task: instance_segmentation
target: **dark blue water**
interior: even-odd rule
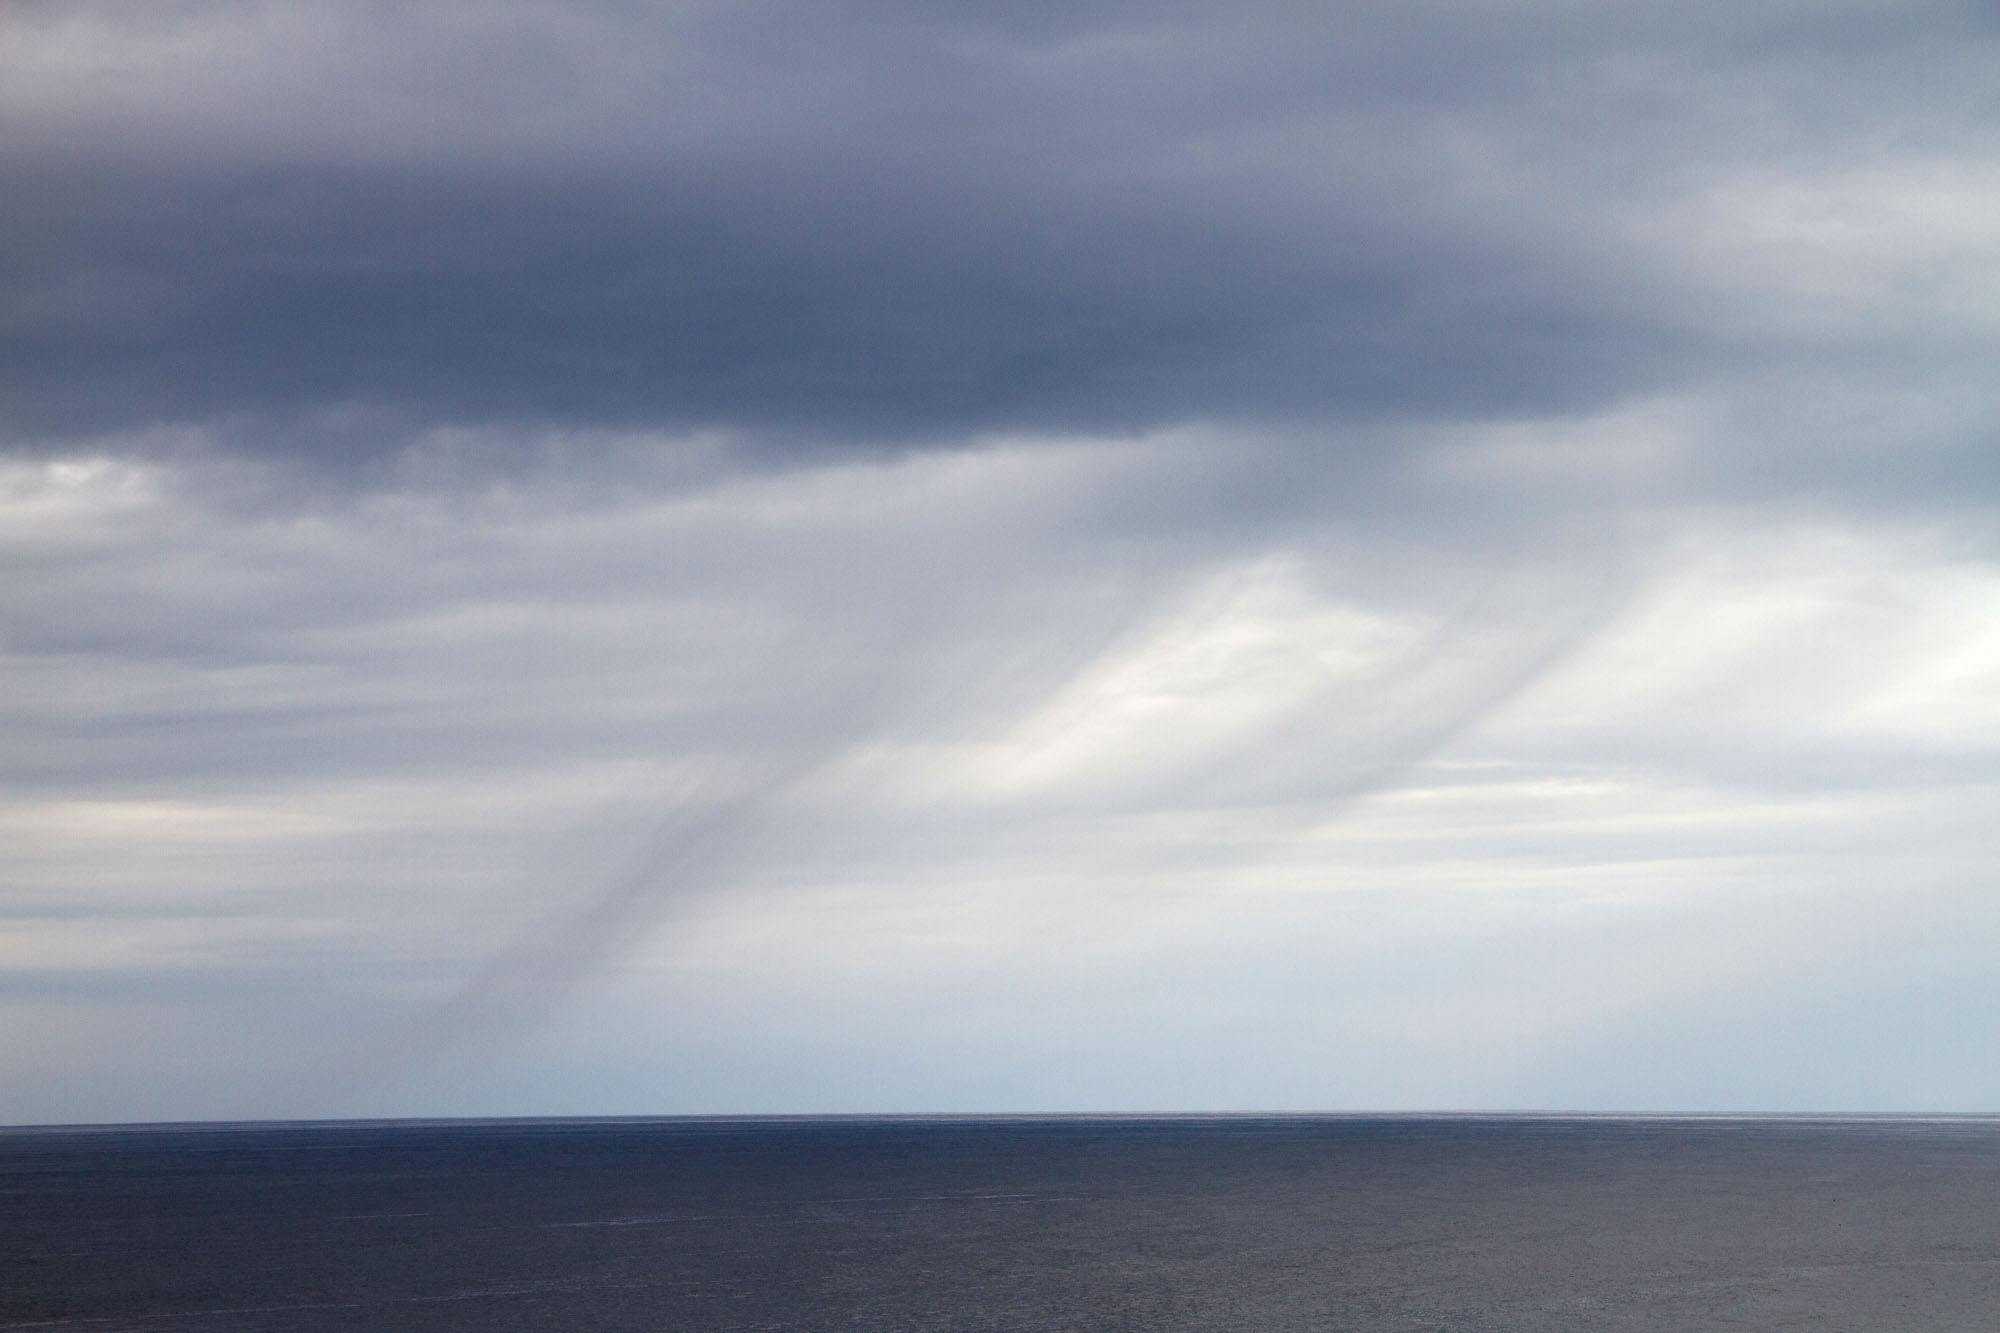
[[[0,1131],[0,1326],[99,1329],[1775,1329],[2000,1328],[2000,1123],[1993,1120],[1717,1120],[1487,1117],[1171,1119],[457,1122]]]

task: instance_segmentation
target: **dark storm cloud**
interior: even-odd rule
[[[837,440],[949,439],[997,429],[1126,431],[1178,420],[1484,416],[1565,412],[1680,381],[1743,350],[1687,309],[1617,219],[1722,157],[1821,155],[1863,133],[1942,134],[1910,119],[1911,66],[1954,35],[1955,10],[1803,19],[1787,7],[1620,21],[1560,7],[1343,6],[1318,16],[1145,7],[915,9],[878,5],[332,8],[319,15],[191,4],[146,15],[81,7],[12,9],[17,73],[3,158],[0,427],[16,448],[189,421],[313,452],[367,451],[441,421],[711,426]]]
[[[416,422],[515,419],[824,429],[828,434],[906,436],[1008,427],[1134,429],[1177,417],[1515,410],[1568,405],[1634,379],[1633,344],[1666,353],[1665,338],[1619,327],[1609,315],[1527,293],[1481,292],[1479,255],[1404,253],[1388,238],[1298,253],[1291,238],[1249,238],[1227,220],[1191,218],[1196,201],[1148,200],[1123,218],[1093,208],[1073,241],[1018,240],[1032,220],[953,216],[921,200],[869,199],[819,235],[755,236],[762,204],[626,196],[595,182],[560,188],[454,182],[405,193],[382,181],[316,174],[265,181],[175,181],[149,190],[181,227],[116,220],[70,242],[28,286],[53,285],[103,252],[121,254],[142,308],[35,322],[11,349],[11,427],[25,437],[243,414],[290,415],[353,405]]]

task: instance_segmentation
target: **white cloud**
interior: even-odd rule
[[[995,795],[1096,800],[1173,782],[1194,766],[1212,763],[1259,740],[1290,715],[1335,691],[1359,692],[1408,660],[1430,627],[1316,597],[1294,559],[1274,555],[1208,575],[1160,617],[1128,634],[1009,725],[1002,736],[951,756],[916,780]]]
[[[1665,1049],[1745,1029],[1730,1000],[1795,1006],[1921,975],[1929,928],[1897,928],[1891,957],[1863,960],[1887,902],[1972,946],[1989,930],[1973,888],[1990,859],[2000,567],[1936,520],[1620,501],[1546,481],[1539,460],[1507,482],[1514,495],[1565,500],[1444,543],[1310,502],[1250,522],[1177,529],[1220,471],[1288,465],[1237,440],[1013,442],[985,449],[647,487],[612,466],[539,495],[527,488],[335,492],[301,506],[252,502],[227,460],[19,465],[10,477],[5,1115],[240,1114],[246,1109],[719,1109],[744,1106],[1785,1104],[1787,1091],[1839,1105],[1865,1086],[1811,1073],[1837,1033],[1801,1036],[1797,1058],[1671,1088],[1612,1059],[1601,1080],[1571,1053],[1640,1033]],[[1989,1087],[1934,1048],[1899,1104],[1942,1104]],[[423,1040],[395,1035],[439,1006],[490,996],[518,1041],[456,1017]],[[683,866],[674,822],[737,801],[722,841]],[[1552,429],[1559,446],[1652,428],[1629,420]],[[1447,515],[1464,471],[1413,461]],[[556,1066],[576,1092],[563,1108],[530,1090]],[[1936,1004],[1980,1003],[1973,973],[1953,976]],[[206,1069],[202,1080],[146,1084],[151,1063]],[[285,1071],[374,1071],[344,1090]],[[101,1059],[50,1034],[99,1032]]]

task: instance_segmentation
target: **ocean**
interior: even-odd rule
[[[154,1329],[1035,1330],[2000,1329],[2000,1120],[1988,1118],[1723,1118],[1555,1116],[1248,1116],[721,1119],[306,1123],[0,1129],[0,1328]]]

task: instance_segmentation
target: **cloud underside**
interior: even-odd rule
[[[1178,422],[1340,422],[1564,415],[1746,369],[1976,355],[1991,327],[1952,319],[1918,335],[1860,312],[1914,301],[1976,243],[1960,217],[1985,199],[1975,138],[1948,113],[1978,97],[1975,54],[1991,36],[1955,10],[1808,25],[1782,6],[1672,22],[1361,6],[1307,20],[1277,8],[1230,19],[1092,6],[1027,22],[1005,8],[928,17],[870,6],[588,7],[566,24],[541,11],[429,5],[390,23],[369,11],[190,6],[144,22],[93,8],[15,11],[5,203],[0,424],[15,447],[46,448],[171,423],[210,423],[250,447],[335,458],[377,455],[440,423],[731,429],[797,445],[946,444],[993,432],[1136,432]]]
[[[1080,257],[948,215],[907,217],[894,200],[862,200],[854,217],[808,222],[846,235],[758,238],[755,211],[691,219],[642,196],[635,207],[601,189],[500,191],[478,182],[412,221],[381,182],[311,179],[266,185],[284,215],[273,224],[255,186],[152,201],[202,224],[199,236],[161,234],[156,217],[137,218],[146,234],[102,238],[102,250],[145,255],[124,271],[91,275],[142,308],[23,323],[9,349],[9,425],[24,440],[115,432],[158,422],[257,417],[302,436],[316,418],[356,412],[404,430],[434,422],[727,427],[844,443],[914,443],[1003,430],[1134,432],[1176,420],[1423,417],[1566,411],[1659,383],[1694,353],[1680,332],[1501,276],[1516,260],[1436,248],[1397,259],[1359,236],[1330,256],[1314,238],[1244,236],[1225,220],[1211,236],[1177,218],[1172,201],[1129,220],[1088,216]],[[23,284],[51,305],[97,258],[72,252]],[[595,220],[632,213],[616,231]]]

